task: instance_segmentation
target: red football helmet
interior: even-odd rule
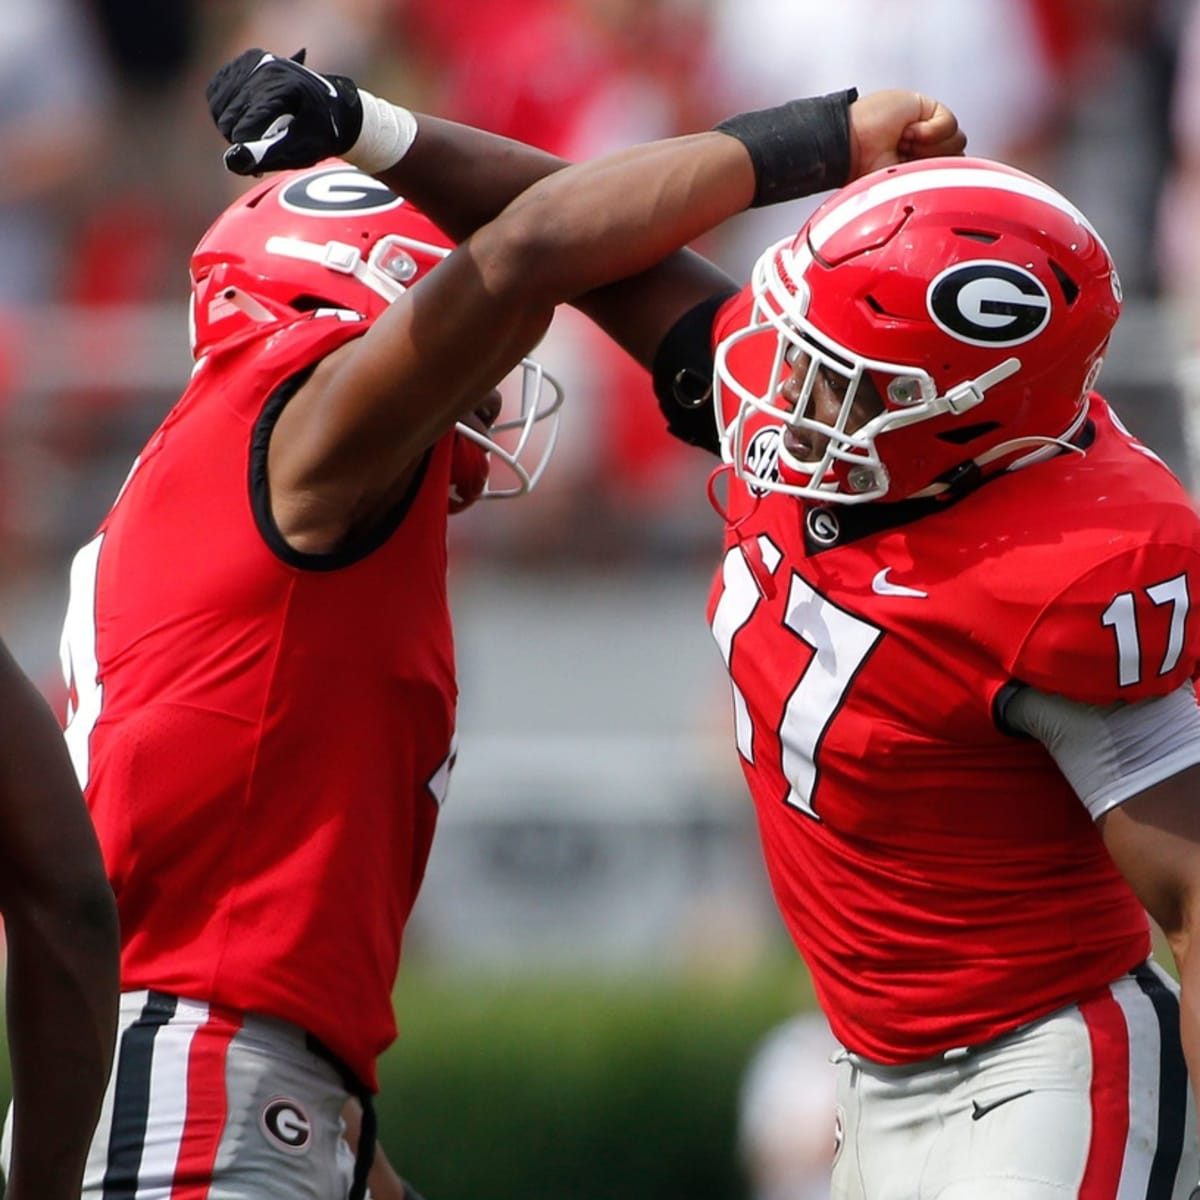
[[[239,338],[319,309],[350,310],[371,321],[452,251],[453,245],[429,219],[379,181],[339,160],[328,160],[316,167],[274,174],[246,192],[219,216],[196,246],[190,262],[192,351],[196,360]],[[505,464],[513,476],[509,487],[488,486],[483,496],[516,496],[531,489],[543,473],[556,439],[562,390],[535,360],[524,359],[518,380],[501,386],[501,395],[513,397],[513,409],[502,414],[486,436],[464,422],[457,426],[458,433]],[[535,435],[533,426],[547,422]]]
[[[748,318],[716,347],[715,399],[724,457],[751,488],[844,504],[935,494],[969,464],[1015,467],[1053,452],[1080,427],[1121,304],[1117,272],[1101,238],[1077,209],[1053,188],[1022,172],[988,160],[955,157],[924,160],[877,171],[842,189],[819,207],[799,233],[770,248],[757,262],[744,302]],[[818,374],[844,392],[836,419],[814,413],[813,392]],[[865,405],[851,415],[862,378],[874,385],[873,414],[855,428]]]

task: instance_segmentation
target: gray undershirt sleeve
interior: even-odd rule
[[[1138,793],[1200,761],[1200,713],[1191,681],[1171,694],[1133,704],[1102,707],[1084,704],[1028,687],[1020,688],[1004,709],[1005,723],[1041,741],[1094,819]]]

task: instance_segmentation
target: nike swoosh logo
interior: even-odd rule
[[[311,76],[321,84],[334,99],[338,98],[337,88],[327,79],[317,72],[303,64],[291,59],[288,61]],[[252,69],[251,74],[272,62],[279,61],[285,61],[266,51],[261,58]]]
[[[872,581],[872,589],[876,594],[883,595],[904,596],[920,598],[928,598],[928,593],[921,590],[890,582],[887,577],[891,571],[891,567],[885,567],[876,574]]]
[[[301,63],[296,63],[297,66],[318,81],[328,92],[335,100],[338,96],[338,92],[336,88],[330,81],[314,70]]]
[[[1033,1093],[1033,1089],[1026,1090],[1011,1094],[986,1104],[981,1104],[976,1100],[972,1101],[972,1120],[977,1121],[995,1109],[1010,1102]]]

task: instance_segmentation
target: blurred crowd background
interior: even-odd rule
[[[970,136],[969,153],[1003,159],[1040,175],[1075,199],[1107,240],[1122,274],[1128,304],[1100,384],[1125,420],[1192,486],[1200,479],[1200,240],[1200,4],[1190,0],[101,0],[0,0],[0,633],[57,703],[57,641],[71,553],[91,535],[142,443],[183,388],[190,366],[186,322],[189,249],[243,183],[222,171],[222,143],[207,115],[203,85],[217,65],[251,45],[289,54],[305,45],[310,66],[344,74],[400,104],[485,126],[575,159],[654,137],[705,128],[732,112],[846,87],[914,86],[950,104]],[[704,621],[704,599],[720,527],[704,496],[710,462],[664,435],[646,376],[565,312],[538,353],[568,388],[560,448],[537,492],[520,502],[481,505],[453,523],[452,572],[462,668],[461,759],[407,952],[411,963],[502,978],[582,969],[621,976],[741,979],[787,952],[766,893],[754,833],[727,737],[727,694]],[[801,201],[734,220],[701,248],[743,279],[764,245],[796,229],[812,205]],[[796,1005],[808,995],[796,967]]]
[[[381,95],[536,143],[570,158],[590,156],[630,142],[706,127],[730,112],[847,86],[916,86],[951,103],[969,134],[971,153],[999,157],[1042,175],[1075,199],[1109,240],[1130,299],[1129,334],[1110,364],[1111,385],[1147,384],[1121,407],[1185,470],[1183,418],[1166,396],[1184,383],[1200,293],[1192,224],[1200,196],[1200,16],[1191,0],[611,0],[40,0],[0,0],[0,422],[0,537],[10,586],[60,571],[63,557],[89,533],[139,439],[177,393],[188,366],[184,311],[189,248],[242,182],[221,171],[221,144],[204,107],[203,85],[216,65],[251,44],[286,53],[307,45],[310,65],[349,74]],[[569,385],[570,407],[554,470],[534,502],[473,520],[461,536],[465,554],[499,557],[514,567],[692,559],[710,552],[710,523],[695,486],[706,465],[662,436],[640,373],[569,316],[559,322],[543,353]],[[808,209],[801,201],[733,221],[704,249],[743,278],[760,248],[798,225]]]

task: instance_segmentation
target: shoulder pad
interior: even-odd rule
[[[1106,705],[1118,701],[1131,702],[1171,692],[1196,675],[1200,654],[1200,550],[1195,542],[1159,543],[1124,547],[1069,583],[1036,615],[1010,667],[1014,677],[1039,688],[1087,703]]]

